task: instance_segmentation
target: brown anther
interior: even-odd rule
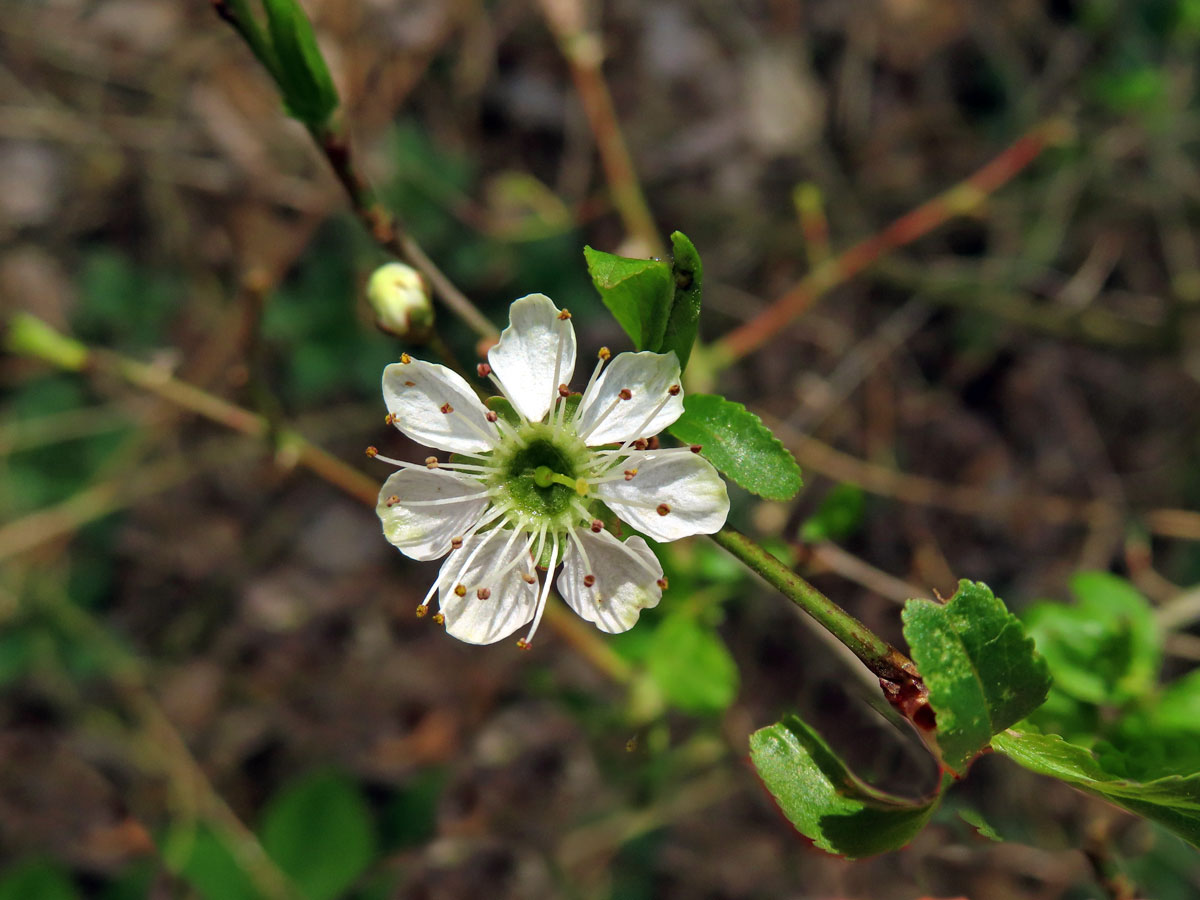
[[[477,590],[477,598],[481,600],[486,600],[490,598],[491,592],[489,588],[484,587]]]
[[[499,417],[495,411],[490,410],[486,412],[485,417],[488,421],[493,423],[497,421]]]
[[[661,516],[666,516],[670,511],[670,506],[665,503],[656,506],[656,512]]]
[[[639,438],[633,442],[633,447],[638,450],[646,450],[648,444],[647,440]]]
[[[560,384],[558,387],[558,391],[559,397],[564,399],[568,397],[570,392],[568,386],[565,384]]]
[[[416,609],[416,618],[425,618],[429,611],[429,609],[427,605],[421,604]]]
[[[632,392],[627,388],[620,390],[618,396],[623,400],[630,400],[632,397]]]
[[[517,641],[517,648],[523,651],[527,651],[531,649],[531,643],[523,638]]]
[[[455,586],[453,590],[454,594],[459,597],[464,597],[466,593],[466,586],[460,583]]]
[[[656,583],[659,588],[664,591],[669,587],[668,578],[664,577],[657,580]]]
[[[594,533],[600,533],[603,529],[603,524],[601,520],[597,519],[593,519],[590,524],[590,530]]]
[[[391,495],[386,499],[385,504],[386,507],[390,508],[400,502],[400,498],[396,495]]]
[[[406,353],[402,353],[399,361],[403,364],[408,364],[412,361],[410,356]]]
[[[385,417],[385,424],[390,426],[394,424],[395,418],[392,413],[388,413]]]
[[[595,584],[596,579],[593,574],[587,574],[583,579],[583,583],[585,587],[590,588]]]
[[[463,537],[452,537],[451,544],[452,549],[455,550],[461,549],[463,542]]]
[[[564,308],[558,314],[557,318],[560,320],[568,320],[572,318],[571,314],[568,309]]]
[[[437,458],[433,456],[429,456],[424,461],[427,468],[432,469],[438,468],[439,464]]]
[[[535,584],[537,580],[535,576],[530,573],[522,573],[522,579],[528,584]]]
[[[700,453],[702,449],[702,445],[696,444],[690,446],[689,448],[692,453],[696,454]]]
[[[651,436],[647,441],[647,449],[652,450],[656,450],[660,448],[660,442],[657,436]]]
[[[446,402],[440,407],[440,411],[444,414],[449,414],[453,412],[453,408],[450,403]]]
[[[629,470],[625,470],[623,474],[626,481],[631,481],[637,473],[638,469],[634,468]]]
[[[597,355],[600,360],[606,361],[611,358],[611,351],[606,347],[602,346],[599,350]]]
[[[408,380],[403,383],[407,387],[412,387],[416,385],[415,381]]]
[[[681,386],[678,384],[672,384],[668,389],[668,394],[671,396],[677,396],[681,390]]]
[[[439,625],[443,625],[445,620],[443,613],[439,612],[432,617],[433,622]]]
[[[365,451],[366,455],[371,458],[377,456],[378,452],[377,448],[373,446],[368,446]]]
[[[477,373],[480,378],[485,378],[492,373],[492,367],[487,363],[479,363],[477,366]]]

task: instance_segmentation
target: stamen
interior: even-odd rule
[[[461,503],[484,498],[491,495],[491,490],[483,492],[435,500],[413,501],[404,501],[404,507],[433,507]],[[388,505],[390,506],[400,502],[400,497],[393,496],[388,498]]]
[[[439,611],[433,615],[432,620],[435,624],[444,625],[445,619],[444,614]]]
[[[598,356],[598,360],[583,392],[582,397],[586,398],[594,385],[604,365],[611,357],[611,353],[607,347],[601,347]],[[583,398],[580,403],[576,409],[572,421],[578,423],[584,406]]]
[[[579,438],[586,442],[587,439],[603,421],[616,407],[625,397],[618,395],[591,425],[586,431],[578,433]],[[629,393],[628,389],[624,389],[621,394]],[[579,409],[583,407],[582,401]]]
[[[631,390],[627,388],[624,388],[619,391],[618,395],[620,399],[625,400],[632,400],[632,394]]]
[[[593,574],[588,574],[584,576],[583,583],[585,587],[590,588],[594,586],[596,579]]]
[[[656,511],[659,515],[664,517],[670,513],[671,509],[669,505],[664,502],[656,507]]]
[[[439,462],[435,456],[430,456],[425,459],[425,464],[428,469],[437,469],[439,466]]]
[[[560,396],[566,396],[561,392],[564,386],[559,383],[564,343],[565,329],[558,329],[558,338],[552,384],[557,386],[552,393],[549,409],[548,421],[552,423],[556,421],[557,415],[556,405]],[[562,310],[558,317],[560,321],[571,318],[568,312],[565,317],[561,314],[567,310]]]
[[[400,364],[409,364],[412,360],[408,353],[402,353],[400,359]]]
[[[451,414],[454,410],[450,403],[446,402],[438,409],[444,414]]]
[[[458,550],[462,548],[463,542],[463,537],[452,537],[451,542],[451,550]]]
[[[491,366],[485,362],[477,364],[477,373],[480,378],[486,378],[492,371]]]
[[[476,591],[476,595],[479,600],[486,600],[490,599],[491,593],[489,588],[484,587],[480,588]]]
[[[454,588],[452,592],[460,598],[465,596],[467,591],[465,585],[459,583]]]
[[[559,545],[558,536],[553,534],[549,564],[547,569],[548,573],[542,588],[535,611],[534,618],[529,632],[524,640],[527,647],[531,645],[534,636],[540,623],[545,607],[552,581],[552,574],[558,561]]]
[[[567,533],[572,541],[582,560],[585,573],[590,573],[593,568],[585,548],[581,540],[576,533],[575,528],[568,528]],[[587,574],[584,581],[586,587],[591,587],[595,580],[594,575]],[[591,584],[586,580],[591,578]]]
[[[378,451],[376,447],[372,446],[368,446],[365,451],[366,455],[370,458],[374,458],[378,455]]]
[[[526,422],[526,419],[519,409],[512,401],[512,397],[506,389],[503,383],[495,373],[494,371],[490,371],[487,376],[490,381],[495,385],[501,396],[505,398],[520,418],[522,422]]]
[[[424,604],[417,606],[415,613],[417,618],[424,618],[428,613],[428,606]]]
[[[664,591],[668,589],[669,585],[668,579],[664,575],[664,577],[657,579],[656,583],[659,588]]]
[[[632,469],[624,470],[623,474],[626,481],[630,481],[637,475],[638,469],[634,468]]]
[[[385,417],[385,425],[393,425],[395,421],[395,417],[389,412]]]
[[[600,533],[603,529],[603,523],[600,519],[596,518],[591,520],[590,526],[590,530],[594,533]]]
[[[678,385],[674,385],[675,391],[668,390],[667,394],[654,408],[641,424],[633,433],[634,437],[627,439],[617,451],[618,454],[624,452],[632,444],[638,443],[636,436],[644,432],[649,427],[651,423],[664,407],[673,397],[679,393]]]

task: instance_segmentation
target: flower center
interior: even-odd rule
[[[504,441],[496,452],[496,473],[493,484],[501,489],[513,511],[512,518],[525,518],[534,530],[544,526],[554,531],[562,530],[581,519],[581,499],[588,494],[587,480],[582,477],[592,454],[570,428],[541,423],[531,423],[519,428],[515,438]]]

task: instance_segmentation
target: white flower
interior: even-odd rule
[[[424,615],[435,593],[447,632],[465,642],[493,643],[532,623],[520,646],[528,648],[542,616],[556,565],[563,563],[556,582],[561,595],[578,614],[609,634],[630,629],[643,609],[657,605],[666,583],[660,563],[641,536],[618,540],[596,516],[598,501],[638,530],[661,542],[721,529],[730,506],[724,483],[696,446],[660,450],[650,439],[677,419],[683,410],[679,363],[675,353],[629,352],[613,357],[603,348],[582,396],[568,391],[576,360],[576,340],[569,313],[537,293],[511,304],[509,324],[478,371],[492,380],[517,414],[513,422],[482,404],[464,378],[445,367],[404,356],[383,371],[383,392],[391,423],[415,441],[454,454],[448,463],[429,456],[424,465],[384,459],[401,467],[382,487],[377,508],[386,538],[412,559],[429,560],[449,554],[417,613]],[[547,571],[540,586],[537,568]]]

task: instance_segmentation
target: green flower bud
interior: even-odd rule
[[[366,290],[367,297],[376,316],[376,323],[381,330],[419,344],[428,338],[434,323],[434,312],[425,281],[421,274],[408,265],[398,262],[391,262],[378,268],[369,279]]]

